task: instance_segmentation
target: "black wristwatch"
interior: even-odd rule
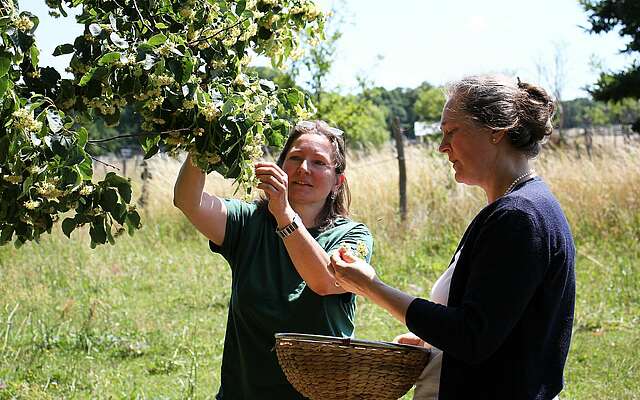
[[[299,216],[298,215],[294,213],[294,215],[291,223],[279,229],[276,228],[275,232],[282,240],[292,234],[295,230],[299,228],[299,226],[303,224],[302,223]]]

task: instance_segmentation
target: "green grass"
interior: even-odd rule
[[[0,247],[0,399],[171,398],[213,398],[217,391],[230,287],[230,270],[222,258],[209,252],[207,243],[176,210],[158,197],[152,215],[143,216],[145,227],[130,238],[120,238],[116,246],[105,246],[90,250],[86,231],[75,232],[69,240],[59,232],[16,250],[11,246]],[[577,240],[577,299],[573,341],[565,373],[566,387],[562,399],[640,399],[640,287],[640,227],[639,206],[640,169],[637,164],[626,169],[626,177],[607,179],[606,196],[593,189],[592,181],[580,182],[577,172],[563,180],[553,167],[560,160],[541,161],[541,165],[566,211]],[[414,222],[403,227],[385,210],[374,212],[381,199],[373,198],[365,204],[354,202],[355,214],[372,228],[376,242],[373,262],[383,280],[412,294],[425,296],[447,264],[467,223],[484,202],[476,191],[462,190],[454,185],[440,185],[448,171],[431,178],[435,184],[410,202]],[[356,337],[371,340],[389,340],[406,329],[379,308],[359,298],[356,326]],[[363,193],[363,187],[352,186],[355,198]]]

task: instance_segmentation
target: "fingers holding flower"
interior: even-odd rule
[[[269,210],[276,218],[285,215],[289,207],[288,196],[288,176],[276,163],[255,163],[255,170],[256,176],[260,183],[257,187],[264,191],[269,200]]]
[[[373,267],[361,259],[353,255],[346,248],[342,247],[331,256],[331,265],[333,269],[337,283],[345,290],[359,295],[363,295],[369,286],[377,280],[377,276]]]

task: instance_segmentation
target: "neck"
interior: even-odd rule
[[[316,220],[325,203],[319,204],[314,203],[312,204],[291,204],[294,211],[299,215],[302,220],[304,225],[308,228],[315,227],[317,224]]]
[[[510,187],[517,179],[531,170],[527,157],[519,157],[510,160],[506,160],[499,166],[495,170],[491,180],[486,184],[484,188],[487,198],[489,204],[506,194]],[[524,181],[530,177],[526,176],[519,181],[516,185]]]

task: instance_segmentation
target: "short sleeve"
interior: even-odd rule
[[[230,262],[234,259],[238,246],[242,241],[243,236],[250,219],[256,211],[257,207],[255,204],[248,203],[235,199],[225,199],[223,200],[227,210],[227,215],[225,232],[225,236],[221,247],[209,240],[209,246],[212,251],[220,254]]]
[[[357,257],[365,259],[369,263],[373,252],[373,238],[367,226],[361,223],[353,223],[353,226],[336,242],[326,250],[328,254],[331,254],[342,246],[348,247]]]

